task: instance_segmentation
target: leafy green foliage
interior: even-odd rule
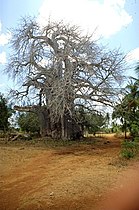
[[[106,122],[105,117],[100,113],[94,113],[86,116],[88,124],[87,126],[89,133],[94,133],[94,134],[99,131],[101,131]]]
[[[121,125],[118,124],[114,122],[112,122],[112,128],[111,129],[112,133],[120,133],[121,131]]]
[[[139,143],[136,141],[123,141],[121,145],[121,153],[122,157],[127,158],[125,159],[129,159],[135,157],[139,150]]]
[[[0,95],[0,130],[7,131],[10,124],[8,121],[9,117],[10,118],[12,114],[12,110],[9,106],[8,108],[7,102],[3,95],[1,93]]]
[[[83,107],[80,107],[80,108],[77,112],[76,114],[78,119],[79,124],[80,124],[85,128],[81,130],[85,130],[84,129],[88,130],[89,133],[93,133],[95,136],[96,132],[101,131],[104,126],[106,126],[107,123],[109,119],[108,120],[108,115],[107,113],[106,117],[99,112],[95,112],[91,113],[84,110]]]
[[[35,132],[39,133],[40,129],[39,125],[39,121],[37,115],[33,113],[29,112],[30,113],[24,113],[19,116],[18,120],[18,124],[22,131],[30,132],[34,133]]]
[[[131,82],[128,86],[127,84],[126,90],[127,90],[125,95],[122,100],[122,102],[115,107],[112,115],[113,119],[116,118],[120,119],[120,120],[122,124],[122,128],[125,133],[128,129],[133,137],[133,138],[139,134],[138,132],[139,128],[139,81],[136,80],[135,82],[131,81]]]

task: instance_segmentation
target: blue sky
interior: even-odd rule
[[[64,21],[79,25],[85,33],[87,32],[92,33],[96,27],[97,28],[96,37],[101,36],[102,38],[101,42],[108,44],[109,48],[113,48],[120,47],[123,52],[128,54],[127,58],[127,62],[131,63],[136,63],[139,59],[139,40],[138,36],[139,28],[139,14],[138,10],[139,6],[139,0],[0,0],[0,76],[0,92],[6,92],[8,87],[12,85],[11,81],[6,77],[8,76],[2,74],[2,70],[3,70],[7,61],[9,49],[8,46],[8,42],[11,38],[11,34],[9,33],[9,29],[17,27],[18,24],[21,17],[28,16],[36,16],[39,23],[44,25],[47,19],[50,18],[55,20],[59,20],[63,19]],[[133,75],[133,71],[129,70],[129,75]]]
[[[120,46],[122,50],[126,53],[127,53],[137,48],[139,48],[139,36],[138,38],[139,30],[139,14],[138,10],[139,6],[139,0],[126,0],[125,7],[125,9],[127,12],[132,18],[132,22],[128,25],[124,27],[117,33],[111,37],[110,36],[109,42],[111,46]],[[139,61],[139,49],[138,51],[138,56],[134,58],[137,58]]]

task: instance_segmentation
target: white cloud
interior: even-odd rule
[[[44,0],[44,1],[39,11],[40,13],[38,19],[41,24],[43,23],[50,18],[50,19],[55,20],[64,20],[65,22],[69,22],[80,26],[88,32],[91,33],[97,28],[97,30],[98,34],[104,37],[108,37],[116,33],[126,26],[132,22],[132,17],[128,14],[124,8],[125,4],[125,0],[103,0],[103,2],[98,0],[48,0]]]
[[[126,61],[129,62],[135,62],[139,61],[139,47],[137,48],[136,48],[129,52],[126,57]]]
[[[2,33],[1,32],[2,28],[2,24],[0,20],[0,47],[5,45],[8,44],[8,43],[11,38],[11,33],[10,32],[4,33],[6,34]],[[6,51],[5,53],[4,51],[0,53],[0,64],[3,64],[3,66],[6,62]]]
[[[0,34],[0,45],[3,46],[7,44],[8,44],[9,41],[11,37],[11,34],[9,33],[5,34],[1,33],[3,34]]]
[[[6,52],[2,52],[1,54],[0,52],[0,64],[5,64],[6,62]]]
[[[5,34],[3,33],[1,33],[2,25],[1,21],[0,23],[0,46],[4,46],[4,45],[8,44],[9,41],[11,37],[11,33],[9,32]]]

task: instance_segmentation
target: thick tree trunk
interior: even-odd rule
[[[42,137],[46,136],[50,136],[52,135],[51,126],[50,117],[49,110],[45,108],[41,108],[40,112],[38,113],[40,120],[40,124],[41,136],[44,136]]]
[[[65,119],[64,121],[64,117],[65,116],[61,115],[61,137],[64,141],[65,137],[65,121],[64,123]]]
[[[43,111],[38,112],[38,116],[40,123],[40,133],[42,137],[47,136],[51,136],[51,129],[50,118],[49,114],[47,110],[43,110]]]

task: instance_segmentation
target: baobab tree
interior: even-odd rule
[[[77,26],[73,26],[59,22],[53,22],[49,21],[47,25],[42,27],[33,19],[29,18],[25,18],[21,21],[21,25],[13,31],[12,45],[13,53],[9,61],[6,71],[13,78],[22,86],[16,90],[12,90],[13,97],[17,99],[15,109],[22,111],[30,111],[35,112],[39,115],[41,131],[42,135],[49,135],[64,138],[70,138],[80,130],[76,117],[76,112],[80,106],[90,111],[95,111],[97,106],[100,105],[110,106],[115,100],[117,95],[117,90],[123,78],[122,73],[125,68],[124,57],[119,50],[109,51],[105,48],[98,45],[96,41],[93,41],[93,37],[88,35],[84,36]],[[26,106],[23,106],[23,99],[24,101]]]

